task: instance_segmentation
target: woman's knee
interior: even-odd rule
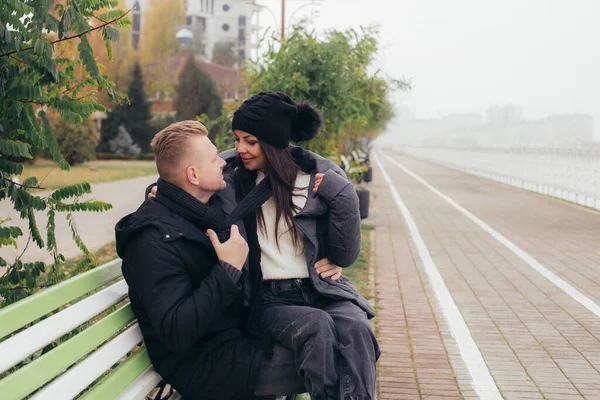
[[[315,336],[330,336],[331,340],[335,341],[335,325],[331,316],[326,312],[322,310],[314,308],[312,308],[294,322],[294,324],[300,334]]]

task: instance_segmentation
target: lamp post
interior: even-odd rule
[[[288,24],[289,24],[293,23],[293,19],[296,13],[302,9],[306,7],[322,4],[322,0],[312,0],[310,3],[304,4],[294,10],[294,11],[290,16],[288,20]]]
[[[282,5],[281,26],[281,38],[284,39],[285,25],[285,4],[286,0],[282,0]],[[321,0],[310,0],[312,1],[308,4],[304,4],[294,10],[290,17],[290,24],[292,21],[293,17],[296,13],[296,12],[305,7],[319,4],[323,1]]]
[[[286,13],[286,0],[281,0],[281,20],[280,35],[281,39],[285,39]],[[291,15],[288,22],[291,23],[294,15],[301,9],[308,6],[319,5],[323,0],[310,0],[310,3],[302,5],[294,10]],[[272,9],[265,5],[257,3],[256,0],[251,0],[247,2],[259,7],[264,10],[267,10],[273,17],[277,24],[277,19]],[[300,1],[308,1],[306,0],[297,0]]]
[[[285,0],[282,0],[281,13],[281,39],[283,40],[285,36]]]

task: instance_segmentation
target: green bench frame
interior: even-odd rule
[[[5,375],[0,381],[0,396],[2,400],[18,400],[28,396],[32,399],[70,400],[78,396],[82,400],[142,400],[163,380],[152,366],[146,350],[143,346],[141,332],[128,300],[126,283],[122,278],[120,259],[116,259],[94,269],[78,275],[8,306],[0,310],[0,375]],[[39,355],[45,347],[69,333],[76,333],[49,351]],[[175,392],[169,400],[182,400],[181,395]],[[117,310],[107,311],[117,305]],[[285,395],[276,400],[286,400]]]
[[[92,270],[66,280],[56,285],[10,305],[0,310],[0,374],[10,371],[0,382],[0,392],[3,400],[17,400],[33,394],[32,399],[71,399],[81,394],[80,399],[120,399],[135,400],[144,398],[161,382],[161,377],[154,371],[145,348],[140,347],[142,336],[127,298],[127,286],[121,275],[121,260],[117,259]],[[30,358],[51,343],[83,325],[89,325],[41,356]],[[110,313],[104,313],[116,305],[120,305],[118,309]],[[41,319],[59,308],[64,308],[47,318]],[[176,393],[170,399],[177,400],[182,398]]]

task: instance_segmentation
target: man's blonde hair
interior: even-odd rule
[[[180,162],[185,158],[189,138],[193,137],[197,135],[208,136],[208,129],[202,123],[192,120],[186,120],[171,124],[156,134],[151,141],[150,145],[154,152],[157,169],[161,178],[173,182],[176,177],[175,175]]]

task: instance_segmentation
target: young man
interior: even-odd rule
[[[183,121],[171,125],[157,134],[151,142],[160,179],[156,196],[145,201],[136,212],[123,218],[116,226],[117,251],[123,262],[123,274],[128,284],[132,309],[137,317],[149,355],[157,372],[186,399],[224,400],[253,398],[255,394],[291,394],[304,391],[303,381],[298,375],[292,352],[277,345],[267,361],[260,341],[249,337],[245,329],[246,312],[241,277],[247,263],[248,247],[240,232],[244,225],[228,224],[227,204],[220,203],[212,194],[226,187],[222,172],[225,162],[217,155],[217,150],[207,137],[208,132],[202,124],[194,121]]]

